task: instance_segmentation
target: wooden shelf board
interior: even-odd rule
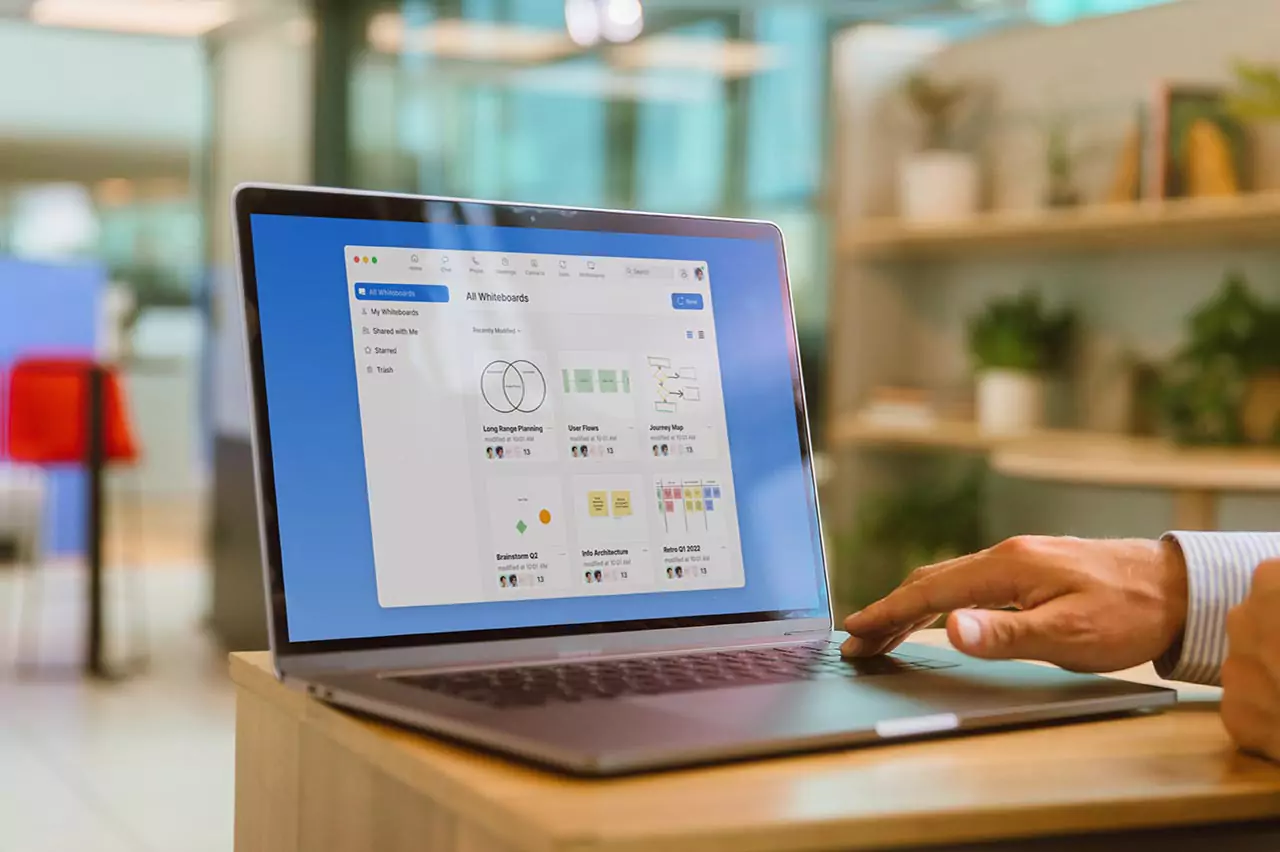
[[[1044,431],[1028,435],[1003,437],[983,434],[974,423],[942,421],[930,428],[906,428],[881,425],[854,414],[835,422],[830,436],[836,447],[876,446],[900,449],[961,450],[989,454],[992,469],[1006,476],[1034,480],[1119,487],[1139,487],[1216,492],[1280,492],[1280,452],[1254,449],[1186,448],[1158,439],[1075,431]]]
[[[904,427],[875,422],[859,413],[837,419],[832,428],[831,439],[835,446],[880,446],[889,448],[955,450],[985,453],[1010,442],[1023,442],[1032,437],[1048,440],[1069,439],[1080,433],[1072,431],[1044,430],[1033,435],[1001,436],[983,433],[973,421],[940,420],[928,427]]]
[[[1063,210],[984,213],[966,222],[931,225],[906,223],[896,219],[865,219],[850,222],[841,232],[840,251],[845,260],[884,260],[1000,253],[1103,251],[1164,247],[1177,248],[1224,246],[1269,246],[1280,248],[1280,192],[1269,192],[1232,198],[1190,199],[1090,206]]]
[[[831,440],[835,446],[874,446],[931,448],[987,452],[993,444],[993,438],[979,431],[974,423],[941,421],[927,428],[893,426],[878,423],[856,414],[838,419],[831,430]]]
[[[1089,435],[1073,440],[1053,442],[1040,440],[1007,445],[992,453],[990,462],[993,469],[1007,476],[1044,481],[1122,487],[1141,487],[1212,492],[1280,492],[1280,452],[1250,449],[1183,448],[1162,440],[1098,435]]]

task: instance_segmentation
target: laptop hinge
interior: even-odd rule
[[[648,646],[593,647],[585,646],[566,648],[548,647],[535,654],[497,653],[470,659],[430,659],[431,646],[415,649],[428,654],[427,658],[378,659],[371,664],[352,665],[350,659],[338,654],[311,655],[276,659],[277,670],[286,677],[308,680],[321,675],[459,670],[529,665],[540,665],[599,659],[726,650],[782,642],[801,642],[827,636],[830,631],[830,624],[812,628],[783,631],[778,633],[684,642],[676,641]]]
[[[418,666],[400,667],[379,672],[378,677],[399,677],[408,674],[435,672],[462,671],[477,669],[518,667],[580,663],[654,656],[673,656],[695,653],[711,653],[736,650],[753,647],[767,647],[789,637],[788,642],[798,642],[795,636],[820,634],[825,636],[829,631],[819,630],[815,631],[797,631],[768,639],[759,638],[747,641],[719,643],[701,646],[674,647],[628,650],[574,652],[539,658],[427,667]]]

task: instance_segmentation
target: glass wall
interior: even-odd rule
[[[829,3],[645,2],[645,30],[634,42],[583,48],[567,36],[564,3],[550,0],[408,0],[398,3],[370,3],[361,21],[365,30],[350,59],[348,184],[372,188],[555,204],[768,218],[779,222],[786,231],[799,316],[806,338],[806,367],[819,367],[824,316],[828,233],[822,209],[829,41],[833,26]]]

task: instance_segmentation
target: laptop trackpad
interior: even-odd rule
[[[745,734],[766,733],[773,735],[809,736],[863,729],[872,730],[878,722],[890,719],[916,717],[937,711],[937,705],[894,691],[876,689],[865,682],[831,681],[803,681],[632,699],[630,703],[638,704]]]

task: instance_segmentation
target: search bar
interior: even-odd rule
[[[674,278],[674,269],[669,266],[627,264],[625,271],[626,278],[641,279],[668,280]]]

